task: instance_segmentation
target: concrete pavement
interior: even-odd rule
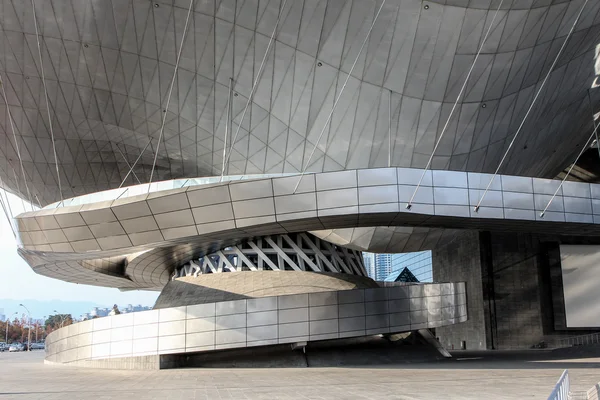
[[[187,369],[152,371],[127,371],[87,369],[43,364],[43,350],[29,353],[0,353],[0,399],[120,399],[360,399],[401,399],[405,400],[430,399],[546,399],[564,368],[570,368],[573,390],[586,390],[600,380],[600,358],[569,358],[571,354],[546,351],[508,352],[455,353],[455,359],[378,367],[225,369]]]

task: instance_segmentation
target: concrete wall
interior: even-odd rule
[[[591,332],[587,330],[565,330],[560,263],[559,243],[586,244],[593,240],[574,237],[564,238],[554,235],[520,234],[510,233],[463,231],[449,244],[433,251],[433,273],[435,281],[466,281],[469,320],[456,326],[437,328],[436,334],[444,345],[450,348],[460,348],[461,341],[466,341],[467,349],[528,349],[543,341],[551,346],[561,338]]]
[[[452,242],[445,246],[432,251],[433,269],[433,281],[457,281],[466,282],[467,298],[467,304],[469,315],[468,321],[449,327],[440,327],[436,329],[436,335],[442,344],[449,349],[461,347],[461,341],[465,341],[468,349],[487,349],[487,342],[485,328],[485,318],[483,304],[482,280],[480,254],[479,232],[475,231],[466,231],[456,237]]]
[[[114,359],[118,368],[135,368],[135,359],[132,365],[131,359],[137,357],[201,352],[214,350],[344,338],[380,334],[403,332],[426,328],[433,328],[465,321],[467,317],[465,283],[444,283],[362,289],[279,296],[201,304],[124,314],[81,322],[52,332],[46,340],[46,360],[50,362],[69,363],[86,366],[88,361]],[[149,368],[148,364],[157,365],[156,359],[145,360],[142,368]]]
[[[163,288],[153,308],[155,309],[234,300],[282,295],[300,294],[368,288],[378,288],[378,284],[370,278],[343,273],[333,273],[294,271],[251,271],[208,274],[201,274],[196,277],[191,276],[181,277],[171,281]]]

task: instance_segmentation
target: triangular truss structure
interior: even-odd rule
[[[341,273],[363,276],[367,276],[361,252],[338,246],[305,233],[266,236],[253,239],[234,246],[227,247],[190,262],[175,270],[173,279],[180,277],[214,273],[269,270],[276,271],[303,271]]]

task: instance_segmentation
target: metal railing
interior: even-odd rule
[[[559,347],[567,347],[583,345],[600,344],[600,332],[595,333],[577,336],[560,339],[558,342]]]
[[[556,384],[552,392],[548,398],[548,400],[568,400],[570,392],[570,381],[569,377],[568,370],[565,370]]]

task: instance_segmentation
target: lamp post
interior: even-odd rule
[[[61,314],[56,310],[53,311],[56,313],[56,314],[61,316],[61,319],[60,328],[62,328],[64,323],[66,319],[66,316],[62,314]]]
[[[10,319],[8,316],[6,319],[6,324],[5,339],[7,345],[8,343],[8,332],[10,323]],[[16,315],[19,313],[17,312],[16,312],[12,315]]]
[[[28,326],[28,339],[27,350],[30,351],[31,351],[31,316],[30,312],[26,306],[22,304],[20,304],[18,305],[22,307],[27,311],[29,319]]]

